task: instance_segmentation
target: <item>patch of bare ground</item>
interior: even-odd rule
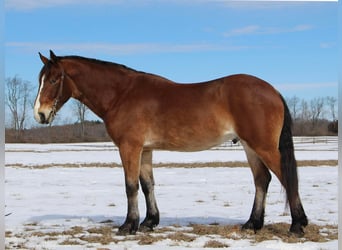
[[[211,236],[202,247],[209,248],[223,248],[230,247],[223,240],[230,239],[235,240],[246,239],[253,243],[257,243],[269,240],[279,240],[289,243],[318,242],[325,242],[338,239],[337,225],[322,225],[309,224],[305,229],[305,235],[299,238],[293,235],[288,232],[290,225],[285,223],[274,223],[276,224],[265,225],[262,230],[255,232],[251,230],[241,231],[241,225],[222,225],[216,224],[210,225],[196,224],[192,224],[187,227],[183,227],[177,226],[156,228],[155,231],[147,233],[137,233],[136,235],[122,236],[116,236],[117,229],[110,225],[100,225],[88,228],[77,226],[72,227],[66,230],[62,230],[50,231],[39,228],[39,225],[34,226],[30,226],[30,230],[19,233],[15,233],[10,231],[6,231],[6,249],[25,248],[33,238],[36,242],[38,237],[42,241],[54,241],[58,245],[73,245],[88,246],[95,243],[104,246],[112,244],[118,244],[128,241],[135,241],[140,245],[151,245],[157,242],[167,240],[171,241],[170,245],[190,244],[198,238],[205,236]],[[17,238],[23,241],[19,243],[14,243]]]
[[[85,235],[80,237],[80,239],[89,243],[100,243],[103,245],[107,245],[113,242],[116,243],[119,241],[114,238],[113,227],[111,226],[103,226],[99,227],[95,227],[87,229],[85,230],[90,234]]]
[[[209,162],[187,163],[159,163],[153,164],[154,168],[193,168],[214,167],[212,168],[219,167],[249,167],[249,163],[242,161],[229,161],[227,162]],[[78,164],[72,163],[68,164],[51,164],[33,165],[27,166],[23,164],[18,164],[6,165],[6,167],[24,168],[43,169],[54,167],[75,168],[95,167],[104,168],[104,167],[109,168],[114,168],[121,167],[121,164],[113,163],[97,163],[84,163]],[[338,166],[338,160],[302,160],[297,162],[298,167],[304,167],[308,166],[312,167],[331,166]]]
[[[203,247],[206,248],[227,248],[230,246],[226,244],[216,240],[210,240],[206,242]]]
[[[302,161],[297,161],[297,165],[300,167],[307,166],[313,166],[317,167],[324,166],[337,166],[338,164],[338,160],[300,160]]]
[[[192,225],[192,229],[191,233],[198,235],[219,235],[225,238],[236,239],[249,239],[258,242],[275,239],[279,239],[284,242],[291,243],[296,243],[308,241],[315,242],[326,242],[332,240],[336,240],[338,237],[337,226],[331,225],[327,225],[321,226],[313,224],[309,224],[305,229],[305,235],[302,237],[298,237],[294,235],[289,233],[290,225],[285,223],[273,223],[275,224],[266,225],[260,230],[255,233],[255,232],[251,230],[241,231],[240,225],[200,225],[198,224]]]

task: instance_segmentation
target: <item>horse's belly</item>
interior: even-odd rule
[[[189,152],[194,151],[199,151],[206,150],[215,146],[221,145],[223,143],[230,140],[236,139],[237,135],[232,131],[228,130],[221,133],[188,133],[183,131],[179,131],[179,133],[171,135],[166,136],[163,138],[156,138],[152,140],[146,140],[145,144],[144,146],[149,148],[162,150],[177,151]]]
[[[235,139],[237,137],[235,133],[231,132],[227,132],[222,134],[222,135],[218,137],[214,136],[213,137],[201,136],[200,137],[191,139],[186,142],[183,149],[180,149],[180,151],[197,151],[206,150],[219,145],[227,141]]]

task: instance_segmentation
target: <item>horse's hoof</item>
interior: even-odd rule
[[[139,232],[147,233],[148,232],[152,232],[153,231],[153,227],[146,226],[142,224],[141,224],[139,228]]]
[[[240,229],[245,230],[253,230],[255,233],[256,231],[261,229],[263,225],[263,221],[254,221],[250,219],[242,226],[242,228]]]
[[[290,234],[300,238],[301,237],[305,236],[304,235],[304,233],[303,226],[301,224],[297,223],[296,224],[292,224],[289,231]]]
[[[134,235],[136,234],[136,231],[132,231],[124,229],[123,230],[121,229],[120,228],[116,234],[117,236],[121,236]]]
[[[250,221],[246,222],[241,228],[243,230],[254,230],[255,231],[253,223]]]
[[[144,232],[149,232],[153,231],[153,228],[157,226],[159,223],[159,213],[157,216],[153,217],[149,217],[145,218],[145,219],[140,225],[139,231]]]
[[[135,235],[138,229],[133,227],[133,225],[129,223],[127,223],[123,224],[123,225],[119,227],[118,232],[117,231],[116,235],[121,236],[131,235]]]

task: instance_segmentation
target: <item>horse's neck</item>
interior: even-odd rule
[[[115,67],[111,67],[111,65],[97,65],[93,68],[89,65],[84,65],[81,63],[76,62],[72,68],[74,70],[69,73],[72,80],[71,84],[75,84],[73,88],[71,85],[73,97],[77,99],[84,104],[89,108],[97,115],[101,118],[104,118],[109,109],[124,90],[123,86],[127,87],[127,86],[115,71]],[[106,69],[106,67],[110,67],[110,69]],[[104,70],[100,68],[105,67]]]

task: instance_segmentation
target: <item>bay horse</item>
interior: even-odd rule
[[[50,49],[50,60],[39,53],[43,66],[39,75],[39,88],[34,107],[34,116],[39,123],[48,124],[52,122],[57,112],[71,97],[77,99],[88,107],[103,120],[109,135],[119,150],[124,172],[128,208],[125,222],[119,227],[118,234],[134,234],[139,230],[151,230],[159,224],[159,212],[154,193],[154,181],[152,167],[152,150],[189,151],[196,151],[208,149],[227,140],[241,141],[254,177],[255,189],[255,197],[250,217],[241,229],[260,230],[263,226],[266,194],[271,178],[270,170],[277,176],[286,191],[287,202],[290,207],[292,222],[289,231],[297,235],[304,235],[303,229],[308,223],[299,195],[297,171],[291,128],[292,121],[288,108],[281,94],[265,81],[253,76],[244,74],[233,75],[206,82],[190,84],[179,84],[160,76],[134,70],[123,65],[77,56],[56,56]],[[138,194],[139,181],[146,200],[146,217],[139,226]]]

